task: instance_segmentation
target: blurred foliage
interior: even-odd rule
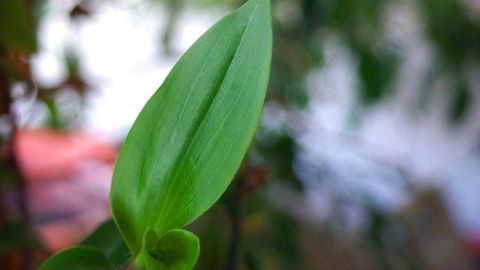
[[[10,49],[27,53],[37,50],[36,31],[32,16],[30,15],[31,9],[28,8],[26,1],[20,0],[5,0],[0,2],[0,44]]]
[[[12,219],[0,229],[0,253],[3,253],[9,250],[22,248],[27,247],[39,249],[44,249],[43,245],[36,234],[28,224],[23,221],[15,220]]]
[[[451,81],[452,101],[450,113],[450,118],[455,121],[462,120],[466,113],[470,105],[472,89],[467,80],[471,68],[480,65],[480,25],[478,22],[478,18],[474,18],[468,15],[468,8],[459,1],[441,0],[437,1],[429,0],[418,0],[418,5],[421,10],[426,26],[426,34],[430,38],[431,44],[435,49],[437,55],[436,59],[443,76],[452,76]]]
[[[274,0],[274,50],[270,88],[267,102],[280,105],[287,111],[304,108],[308,104],[309,94],[305,80],[309,73],[324,66],[324,41],[333,36],[340,38],[357,63],[356,70],[358,81],[358,106],[373,106],[392,94],[403,56],[401,50],[387,38],[385,19],[389,5],[395,4],[393,0]],[[305,260],[299,241],[301,237],[297,219],[287,212],[280,210],[276,204],[269,201],[267,194],[279,183],[300,194],[305,189],[294,168],[297,139],[286,129],[263,133],[252,150],[252,159],[261,161],[269,173],[268,180],[261,190],[245,199],[249,211],[245,211],[243,219],[245,223],[253,217],[265,226],[256,229],[258,234],[244,235],[243,246],[245,269],[316,269],[302,264]],[[459,1],[443,0],[418,0],[411,6],[422,15],[421,19],[425,24],[425,34],[438,55],[435,59],[436,66],[431,68],[437,71],[425,74],[422,93],[427,101],[430,97],[428,88],[434,86],[433,82],[447,78],[452,81],[448,89],[451,93],[450,118],[455,122],[459,122],[466,116],[471,99],[471,88],[467,79],[469,70],[467,65],[478,65],[480,47],[478,41],[480,28],[477,21],[467,15],[466,8]],[[379,269],[425,269],[420,259],[410,248],[411,236],[394,216],[366,203],[365,207],[369,222],[363,233],[363,237],[370,245],[370,250],[377,260]],[[332,220],[332,226],[338,226],[338,220]],[[211,235],[200,238],[210,239]],[[249,251],[254,246],[255,251]]]
[[[453,123],[460,125],[470,112],[475,89],[469,78],[480,66],[480,21],[477,1],[437,0],[273,0],[274,47],[270,85],[267,103],[280,107],[283,112],[294,114],[309,105],[310,91],[306,81],[310,74],[324,68],[326,51],[325,43],[333,38],[347,50],[354,63],[352,76],[357,79],[357,105],[361,107],[374,106],[394,93],[405,52],[388,38],[387,20],[390,7],[399,4],[405,5],[418,16],[422,37],[433,52],[426,74],[421,74],[421,88],[412,110],[421,112],[430,106],[434,88],[440,83],[449,93],[448,116]],[[293,197],[306,197],[307,187],[302,181],[295,167],[298,142],[287,124],[277,129],[262,125],[248,158],[234,183],[220,201],[201,218],[190,226],[201,239],[202,250],[197,269],[318,269],[329,263],[335,265],[334,258],[341,262],[347,258],[353,262],[343,269],[428,269],[418,253],[414,234],[406,228],[398,217],[366,202],[361,206],[367,214],[367,223],[356,240],[342,231],[341,219],[333,218],[324,224],[308,225],[308,218],[299,218]],[[47,108],[49,116],[45,125],[61,129],[72,128],[83,105],[83,97],[91,88],[86,77],[82,72],[82,62],[73,48],[65,48],[64,65],[67,75],[55,86],[42,86],[32,77],[28,54],[43,49],[37,44],[36,29],[48,0],[1,0],[0,5],[0,83],[8,79],[7,87],[15,83],[22,82],[28,85],[26,94],[37,91],[37,102]],[[164,43],[165,53],[170,54],[174,35],[185,8],[217,9],[230,9],[241,5],[244,0],[147,0],[153,4],[159,4],[168,9],[167,17],[161,19],[167,22],[159,41]],[[70,13],[72,20],[90,17],[98,1],[77,1]],[[16,175],[11,163],[4,161],[0,172],[3,178],[13,179]],[[334,202],[339,215],[344,204],[352,203],[349,197]],[[2,116],[8,115],[4,93],[10,90],[2,86]],[[375,266],[361,267],[354,262],[373,259]],[[64,109],[65,98],[79,105],[73,109]],[[30,238],[19,238],[18,244],[31,245]],[[0,231],[7,232],[13,227],[1,223]],[[353,248],[355,256],[344,253]],[[314,242],[314,248],[304,242]],[[327,262],[321,267],[318,260]],[[286,210],[282,205],[293,205]],[[318,181],[323,181],[325,177],[320,175]]]
[[[453,69],[452,71],[460,71],[465,63],[474,61],[478,63],[480,55],[480,28],[479,23],[474,21],[475,19],[468,16],[467,11],[468,7],[463,6],[461,1],[441,0],[418,0],[418,4],[424,17],[426,25],[426,33],[430,38],[437,52],[439,59],[444,66],[444,68]]]

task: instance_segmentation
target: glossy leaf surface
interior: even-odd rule
[[[95,248],[103,252],[107,260],[111,265],[115,267],[119,267],[125,265],[131,256],[127,247],[116,225],[112,219],[109,219],[101,225],[79,244],[81,245]]]
[[[188,270],[193,268],[200,252],[200,245],[198,237],[187,231],[180,229],[174,229],[167,232],[160,239],[154,231],[149,229],[144,236],[143,247],[139,259],[139,265],[144,265],[147,269],[170,270],[168,269]]]
[[[188,50],[175,66],[163,84],[149,100],[132,127],[121,150],[115,169],[110,197],[113,215],[132,253],[137,256],[141,249],[145,233],[150,228],[161,239],[167,231],[185,226],[207,210],[223,193],[233,178],[248,148],[257,126],[264,101],[270,70],[272,43],[270,5],[270,0],[251,0],[242,7],[217,23]]]

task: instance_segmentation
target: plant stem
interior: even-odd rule
[[[241,236],[242,219],[243,193],[243,176],[237,182],[235,187],[233,191],[233,201],[231,209],[230,209],[232,221],[232,233],[228,253],[227,262],[225,266],[225,270],[236,270],[238,265],[239,256],[240,252]]]

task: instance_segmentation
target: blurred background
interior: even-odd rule
[[[270,85],[261,124],[249,153],[231,186],[218,203],[190,227],[201,239],[202,250],[197,269],[439,269],[480,269],[480,2],[476,0],[272,0],[274,47]],[[0,0],[0,269],[36,269],[39,263],[55,251],[76,244],[109,216],[108,201],[109,186],[116,155],[137,114],[185,50],[216,21],[245,2],[237,0]]]

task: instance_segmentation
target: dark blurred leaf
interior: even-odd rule
[[[287,88],[286,96],[289,103],[294,105],[298,108],[305,108],[308,103],[309,99],[309,98],[306,92],[307,91],[303,84],[299,85],[292,85],[291,87]]]
[[[369,105],[378,101],[382,98],[389,89],[397,68],[398,60],[393,54],[386,52],[374,52],[369,49],[360,50],[358,71],[360,80],[362,84],[360,96],[362,103]]]
[[[424,17],[423,17],[427,24],[427,33],[430,37],[442,61],[447,64],[452,68],[458,70],[461,64],[474,59],[480,61],[480,27],[467,17],[467,12],[465,11],[461,1],[449,0],[418,0],[422,9]]]
[[[50,257],[40,266],[39,270],[63,270],[67,269],[72,270],[100,270],[113,269],[108,263],[107,259],[104,254],[100,251],[94,248],[81,246],[77,246],[57,253]]]
[[[244,256],[245,264],[248,268],[250,270],[261,270],[262,268],[261,262],[262,264],[262,262],[260,253],[258,248],[254,248],[250,249],[247,249],[245,252]]]
[[[318,0],[303,0],[301,1],[300,1],[302,5],[302,9],[304,17],[304,25],[307,30],[311,31],[315,31],[317,28],[319,22],[323,22],[325,18],[326,14],[325,13],[324,1]]]
[[[110,219],[101,225],[85,239],[79,244],[82,246],[87,246],[98,249],[104,253],[108,261],[111,265],[115,267],[119,267],[126,264],[126,263],[131,257],[128,249],[113,219]]]
[[[337,32],[345,37],[349,43],[358,45],[359,44],[367,44],[379,39],[383,25],[381,22],[383,9],[388,0],[325,0],[326,8],[328,12],[328,24],[337,30]]]
[[[225,195],[230,194],[231,185],[229,189],[224,195],[220,201],[213,206],[210,210],[188,227],[199,236],[200,239],[205,239],[205,241],[201,241],[201,253],[196,268],[197,269],[211,270],[212,269],[221,269],[224,267],[227,256],[228,246],[231,236],[231,226],[230,221],[223,206]]]
[[[316,26],[306,27],[302,25],[296,25],[291,28],[286,27],[277,22],[274,28],[275,30],[274,56],[272,62],[272,73],[271,77],[276,79],[271,80],[268,96],[269,100],[274,100],[286,107],[292,106],[298,108],[302,108],[306,106],[309,100],[305,83],[305,79],[312,68],[320,66],[323,62],[323,54],[322,47],[315,35]]]
[[[301,263],[301,250],[298,244],[298,236],[299,228],[296,220],[286,214],[274,209],[270,209],[269,214],[269,219],[274,226],[270,227],[271,233],[270,238],[270,247],[277,251],[281,256],[282,263],[285,267],[282,269],[301,269],[300,265]]]
[[[462,79],[457,82],[457,86],[453,90],[453,98],[451,103],[450,118],[453,122],[458,122],[464,119],[469,108],[471,101],[472,97],[469,89],[466,84]]]
[[[303,190],[303,185],[300,181],[294,170],[294,162],[296,147],[295,141],[292,137],[286,134],[268,134],[266,137],[261,139],[258,146],[260,152],[265,157],[265,161],[272,172],[272,177],[276,180],[284,182],[291,188],[298,190]]]
[[[26,1],[22,0],[0,0],[0,44],[10,49],[22,52],[32,52],[37,49],[36,36],[34,24]]]
[[[0,253],[2,253],[14,249],[26,247],[39,248],[43,248],[42,243],[34,232],[31,227],[30,227],[22,221],[16,220],[11,220],[4,225],[0,230]]]

